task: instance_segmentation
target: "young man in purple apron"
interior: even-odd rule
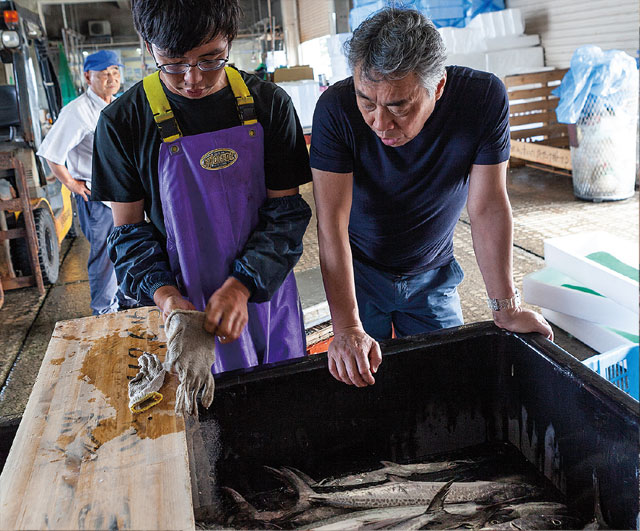
[[[239,13],[238,0],[203,0],[191,5],[170,0],[138,0],[133,3],[134,24],[160,70],[134,86],[103,112],[96,131],[92,198],[112,201],[115,228],[109,239],[110,254],[123,290],[143,304],[156,304],[166,316],[175,309],[205,311],[205,329],[216,335],[216,360],[211,370],[215,373],[299,357],[305,354],[304,324],[293,269],[302,252],[302,238],[312,213],[297,188],[311,179],[307,151],[302,130],[291,101],[281,88],[227,66],[229,49],[237,31]]]

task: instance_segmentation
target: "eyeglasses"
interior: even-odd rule
[[[223,59],[205,60],[199,60],[196,64],[180,63],[170,63],[159,65],[156,62],[156,66],[163,72],[167,74],[185,74],[192,68],[197,66],[198,69],[205,72],[218,70],[224,67],[228,61],[228,57]]]

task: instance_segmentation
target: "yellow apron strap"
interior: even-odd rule
[[[227,66],[225,69],[226,74],[233,93],[236,99],[240,120],[243,125],[255,124],[257,121],[254,105],[254,101],[240,73],[232,67]]]
[[[170,143],[183,136],[180,129],[161,84],[158,71],[143,78],[143,87],[161,137],[163,142]]]

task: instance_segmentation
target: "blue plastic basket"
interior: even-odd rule
[[[639,347],[637,344],[630,347],[626,346],[617,348],[599,355],[594,356],[583,361],[584,364],[637,400],[639,400],[640,375],[639,362]]]

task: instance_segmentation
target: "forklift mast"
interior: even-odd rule
[[[55,71],[48,54],[47,41],[44,30],[37,15],[11,1],[0,1],[0,11],[3,15],[0,21],[0,32],[17,33],[18,41],[12,43],[18,46],[6,46],[12,35],[5,35],[3,39],[4,46],[0,48],[0,54],[5,71],[5,79],[4,84],[14,84],[19,92],[19,102],[28,102],[29,108],[39,104],[40,108],[47,108],[51,124],[56,120],[62,105],[62,100],[60,88]],[[22,121],[27,125],[30,121],[26,112],[22,117]],[[41,85],[37,85],[38,79],[36,75],[35,68],[39,70]],[[46,106],[38,100],[43,96],[46,101]],[[10,69],[13,74],[13,83],[10,77]],[[28,94],[29,89],[33,89],[33,94]],[[31,135],[27,131],[27,137]],[[7,67],[12,64],[12,68]],[[23,107],[28,106],[23,103]]]
[[[44,30],[37,15],[11,1],[0,1],[0,283],[8,289],[33,284],[41,271],[44,282],[53,283],[57,279],[59,264],[59,245],[71,228],[73,218],[71,194],[54,176],[45,160],[35,156],[43,138],[60,113],[62,102],[60,87],[48,51],[48,45]]]

